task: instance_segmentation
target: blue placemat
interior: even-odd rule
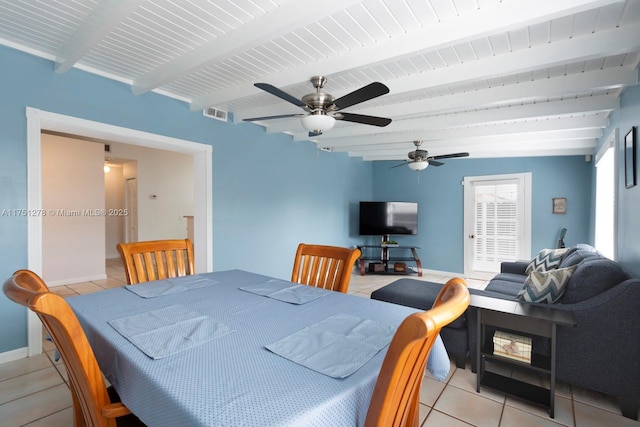
[[[290,335],[265,347],[272,352],[308,368],[334,378],[344,378],[354,373],[390,342],[395,332],[394,328],[381,325],[374,321],[345,314],[338,314],[327,318]]]
[[[180,304],[113,320],[108,322],[114,329],[152,359],[164,358],[223,336],[232,331],[229,327],[209,317],[190,310]]]
[[[293,304],[304,304],[326,295],[328,291],[311,286],[295,284],[296,283],[276,279],[272,279],[256,285],[249,286],[238,288],[241,290],[263,296]]]
[[[183,292],[203,287],[217,284],[216,281],[200,276],[195,276],[190,275],[180,277],[143,283],[142,284],[128,285],[125,286],[126,289],[144,298],[150,298]]]

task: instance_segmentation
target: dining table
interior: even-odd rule
[[[376,380],[391,338],[402,321],[416,309],[361,297],[312,287],[242,270],[227,270],[121,287],[67,298],[86,334],[104,376],[118,393],[123,403],[148,426],[363,426]]]

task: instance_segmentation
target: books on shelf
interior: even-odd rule
[[[494,355],[498,355],[504,357],[524,362],[531,363],[531,353],[532,351],[531,338],[502,331],[495,331],[493,338],[494,350]]]

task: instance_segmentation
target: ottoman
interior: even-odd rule
[[[420,309],[425,311],[431,308],[441,289],[444,284],[412,279],[400,279],[375,291],[371,295],[371,299],[374,299]],[[440,334],[450,359],[452,359],[458,368],[465,368],[468,347],[467,340],[466,311],[456,320],[441,330]]]

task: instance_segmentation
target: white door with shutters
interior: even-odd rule
[[[531,234],[531,173],[470,177],[464,177],[464,223],[465,277],[484,280],[489,279],[499,272],[501,261],[530,260]]]

